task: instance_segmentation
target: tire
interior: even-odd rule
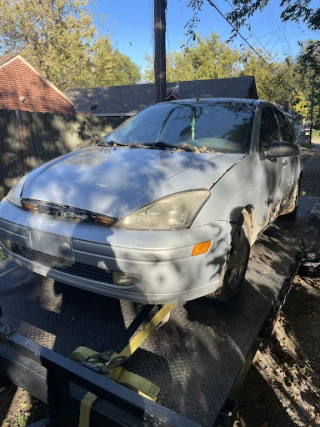
[[[287,214],[281,215],[281,218],[286,219],[284,220],[292,221],[296,219],[298,209],[300,192],[301,182],[301,178],[300,178],[295,187],[293,192],[292,197],[291,203],[295,206],[293,210]]]
[[[241,290],[241,284],[246,273],[250,254],[250,247],[251,225],[249,215],[246,213],[241,215],[241,219],[232,237],[232,239],[229,252],[226,258],[222,269],[220,281],[218,288],[214,293],[207,295],[209,298],[221,301],[228,302],[237,296]]]

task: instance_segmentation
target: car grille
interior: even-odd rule
[[[95,214],[91,212],[84,210],[73,208],[74,207],[63,206],[35,200],[22,199],[22,204],[24,209],[30,212],[37,214],[43,214],[51,216],[57,219],[67,220],[71,220],[77,222],[83,222],[92,223],[100,225],[109,226],[114,225],[115,219],[107,216]]]
[[[40,252],[29,249],[20,245],[15,244],[11,244],[11,248],[12,252],[25,258],[50,268],[53,270],[72,275],[86,279],[93,280],[105,283],[113,284],[112,277],[112,271],[107,270],[100,268],[77,262],[68,261],[57,257]]]

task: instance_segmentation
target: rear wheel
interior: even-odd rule
[[[227,256],[222,269],[220,281],[218,289],[207,297],[223,301],[229,301],[239,294],[241,286],[241,283],[245,275],[247,268],[250,252],[250,233],[251,231],[249,214],[244,214],[241,221],[242,223],[238,225],[233,235],[230,250]]]

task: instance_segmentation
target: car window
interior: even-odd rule
[[[244,153],[248,151],[252,123],[255,107],[252,103],[233,101],[187,101],[161,103],[147,108],[128,120],[114,131],[103,139],[104,142],[112,141],[124,144],[137,143],[143,144],[161,142],[179,147],[184,144],[190,145],[196,148],[211,151]]]
[[[278,125],[272,108],[266,106],[262,112],[260,130],[260,136],[259,140],[260,144],[260,148],[264,150],[268,149],[271,143],[280,140]]]
[[[282,136],[282,140],[288,142],[292,142],[292,135],[290,129],[289,123],[287,121],[285,117],[280,111],[276,110],[276,114],[279,122],[281,134]]]

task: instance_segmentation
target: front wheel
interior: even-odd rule
[[[290,221],[291,220],[295,220],[296,218],[298,209],[300,192],[301,182],[301,177],[298,182],[296,184],[293,191],[289,205],[294,207],[292,211],[288,213],[281,215],[282,218]]]
[[[241,286],[241,284],[246,272],[250,254],[250,221],[245,217],[243,217],[242,222],[236,229],[233,235],[229,253],[226,258],[222,269],[220,281],[218,289],[213,293],[208,295],[209,298],[216,299],[222,301],[229,301],[239,294]]]

